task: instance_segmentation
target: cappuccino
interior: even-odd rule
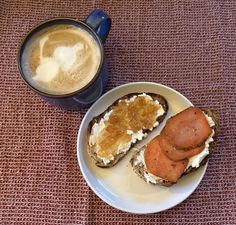
[[[25,53],[23,59],[24,64],[23,69],[30,83],[38,89],[49,94],[68,94],[77,91],[84,87],[93,79],[97,72],[101,62],[101,53],[100,48],[90,33],[79,27],[71,25],[53,25],[37,33],[29,42],[25,49]]]

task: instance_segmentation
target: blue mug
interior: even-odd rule
[[[17,59],[18,67],[22,80],[35,92],[38,94],[50,104],[68,109],[77,110],[89,106],[101,96],[104,90],[106,83],[108,72],[104,54],[104,47],[103,45],[105,42],[111,27],[111,20],[107,14],[103,11],[99,9],[94,9],[84,22],[80,21],[70,18],[58,18],[50,19],[41,23],[30,31],[23,40],[20,46]],[[62,25],[71,25],[79,27],[88,32],[93,38],[96,42],[99,47],[101,56],[100,64],[96,73],[92,80],[86,85],[82,88],[71,93],[65,94],[50,94],[43,91],[38,88],[31,83],[27,77],[25,73],[23,68],[24,60],[24,51],[27,45],[38,32],[50,26],[55,25]]]

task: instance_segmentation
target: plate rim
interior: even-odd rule
[[[92,191],[103,201],[114,208],[122,211],[128,213],[136,214],[141,215],[149,214],[158,213],[165,211],[174,207],[185,201],[198,187],[202,180],[206,172],[207,166],[208,166],[208,162],[203,166],[203,170],[201,175],[196,183],[196,187],[191,190],[184,198],[170,206],[164,209],[158,211],[154,209],[149,211],[141,212],[138,210],[133,209],[131,210],[127,210],[114,204],[106,199],[105,197],[95,190],[95,189],[87,177],[84,170],[83,169],[80,162],[82,160],[79,153],[80,136],[83,135],[81,128],[85,122],[87,115],[93,110],[94,106],[100,99],[105,97],[118,89],[123,88],[128,86],[139,85],[153,85],[164,88],[169,89],[167,90],[172,91],[186,100],[189,104],[193,106],[192,102],[182,94],[178,91],[171,87],[164,85],[160,83],[152,82],[128,82],[130,83],[123,84],[115,87],[111,89],[104,94],[97,100],[93,103],[87,111],[82,120],[78,130],[76,146],[77,161],[79,165],[80,170],[87,184]]]

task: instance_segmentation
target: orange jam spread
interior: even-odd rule
[[[101,131],[98,136],[96,142],[98,149],[97,155],[103,159],[109,159],[113,156],[117,154],[120,148],[130,147],[132,139],[132,134],[128,134],[127,130],[133,131],[131,132],[136,133],[141,130],[146,129],[152,129],[156,121],[158,109],[162,106],[154,101],[150,96],[144,95],[139,95],[135,98],[133,98],[133,101],[127,100],[121,100],[117,105],[113,107],[108,119],[104,121],[105,127]]]

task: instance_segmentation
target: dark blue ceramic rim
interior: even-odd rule
[[[61,18],[55,18],[49,19],[40,23],[31,29],[26,35],[23,39],[19,47],[17,58],[18,69],[22,80],[34,91],[40,95],[53,98],[64,98],[73,96],[78,95],[88,88],[90,86],[98,79],[104,64],[104,50],[102,42],[100,38],[94,30],[87,24],[85,22],[76,20],[72,18],[63,18],[59,17]],[[80,89],[76,91],[67,94],[63,94],[57,95],[46,93],[41,91],[36,88],[26,79],[22,69],[22,55],[26,46],[28,42],[31,38],[35,34],[43,29],[53,25],[62,25],[60,24],[73,25],[84,29],[92,35],[96,41],[100,49],[101,55],[101,59],[99,67],[97,71],[97,72],[93,78],[87,85]]]

